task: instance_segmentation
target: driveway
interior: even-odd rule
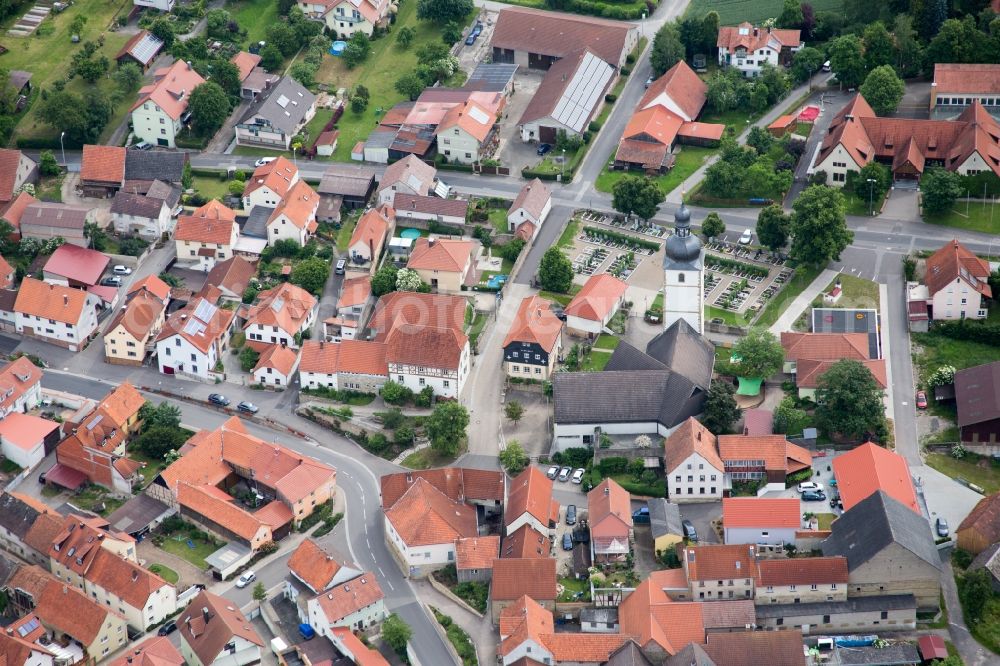
[[[923,82],[907,82],[904,95],[895,113],[890,115],[894,117],[918,119],[929,119],[929,113],[931,82],[921,81]]]
[[[722,510],[721,502],[708,502],[704,503],[684,503],[680,505],[681,518],[691,520],[698,534],[700,544],[711,543],[721,543],[711,525],[711,521],[721,518]]]

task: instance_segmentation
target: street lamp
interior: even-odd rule
[[[62,157],[63,166],[65,167],[66,165],[65,151],[64,148],[63,139],[65,135],[65,131],[62,131],[60,135],[60,142]]]
[[[565,148],[561,149],[562,154],[561,173],[560,182],[563,182],[565,179],[565,156],[566,152]]]
[[[874,216],[873,209],[873,187],[876,179],[872,178],[868,178],[867,181],[870,187],[870,216]]]

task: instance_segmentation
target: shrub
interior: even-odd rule
[[[381,433],[373,433],[368,436],[365,448],[372,453],[378,455],[385,451],[389,444],[385,435]]]
[[[575,468],[586,467],[590,465],[593,455],[591,449],[583,447],[570,447],[563,451],[557,452],[552,456],[552,460],[556,464],[568,466]]]
[[[622,66],[624,67],[621,67],[620,72],[621,76],[626,77],[630,75],[631,73],[631,68],[626,66]]]
[[[617,100],[617,95],[613,93],[607,93],[604,98],[606,103],[612,104],[616,102]]]
[[[608,476],[616,474],[624,473],[627,469],[629,461],[624,457],[609,457],[601,460],[598,465],[601,472],[604,476]]]
[[[589,131],[596,132],[600,131],[602,126],[600,122],[596,119],[589,122],[588,129]]]

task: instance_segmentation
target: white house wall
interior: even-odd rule
[[[788,543],[795,543],[795,537],[796,529],[783,527],[778,528],[758,527],[760,528],[724,527],[725,537],[723,541],[727,544],[759,544],[782,545]]]

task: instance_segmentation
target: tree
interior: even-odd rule
[[[701,420],[703,425],[711,432],[716,435],[726,434],[730,432],[734,423],[739,419],[740,413],[735,400],[735,387],[728,381],[717,380],[712,383],[705,401],[704,413]]]
[[[787,215],[779,204],[773,204],[764,208],[759,212],[756,227],[756,231],[759,241],[773,252],[776,252],[785,246],[790,230],[790,216]]]
[[[844,195],[836,189],[820,185],[812,185],[804,190],[794,202],[790,226],[792,238],[791,256],[798,262],[816,266],[824,265],[831,260],[838,260],[842,251],[853,241],[854,235],[846,226]]]
[[[394,650],[398,655],[402,656],[406,655],[407,645],[411,638],[412,634],[411,629],[397,614],[392,613],[382,622],[381,633],[382,640]]]
[[[880,116],[892,114],[896,109],[905,91],[904,84],[890,65],[883,65],[871,71],[860,88],[860,92],[876,114]]]
[[[773,425],[775,433],[784,434],[794,436],[801,435],[806,427],[809,427],[811,420],[808,414],[803,410],[796,407],[793,399],[786,397],[779,404],[774,413]]]
[[[721,217],[714,211],[708,214],[702,224],[701,230],[703,235],[710,239],[720,236],[725,233],[726,226]]]
[[[453,21],[461,23],[474,9],[473,0],[418,0],[417,9],[417,18],[442,25]]]
[[[129,92],[135,90],[141,81],[142,77],[142,73],[139,67],[136,63],[128,62],[119,67],[112,76],[112,78],[119,89],[124,92]]]
[[[241,365],[242,372],[251,372],[256,366],[259,360],[260,354],[252,346],[247,345],[243,347],[238,357]]]
[[[70,24],[70,34],[80,36],[85,25],[87,23],[88,17],[82,14],[77,14]]]
[[[380,392],[384,401],[389,404],[401,404],[408,401],[412,398],[412,390],[399,383],[389,380],[383,384]]]
[[[731,355],[739,376],[766,379],[782,369],[784,361],[784,351],[780,341],[775,335],[765,328],[756,327],[750,329],[746,336],[737,341],[733,346]]]
[[[922,205],[925,213],[932,214],[938,214],[943,213],[951,209],[957,199],[964,193],[961,184],[961,178],[958,173],[946,170],[940,167],[930,167],[921,178]]]
[[[92,89],[82,96],[63,90],[48,93],[47,99],[43,95],[39,105],[39,116],[43,122],[58,131],[65,131],[70,143],[79,144],[96,143],[112,112],[107,96],[92,87]]]
[[[520,421],[524,413],[524,408],[522,404],[515,400],[506,403],[504,409],[506,417],[515,424]]]
[[[645,176],[635,176],[629,175],[616,182],[613,188],[613,194],[612,205],[614,209],[626,215],[635,215],[647,221],[655,216],[659,205],[664,199],[664,195],[655,181]]]
[[[386,263],[373,275],[371,283],[372,291],[377,298],[396,290],[396,281],[398,270],[392,263]]]
[[[143,430],[146,430],[157,427],[172,428],[179,428],[181,421],[181,411],[178,406],[168,402],[164,402],[154,406],[151,402],[147,402],[139,409],[139,417],[143,425]]]
[[[828,49],[828,53],[831,69],[836,75],[838,81],[843,85],[849,88],[855,88],[861,84],[865,75],[865,65],[862,53],[863,46],[860,39],[854,35],[844,35],[832,41]]]
[[[425,424],[426,433],[431,443],[431,448],[441,456],[456,456],[460,449],[469,423],[469,416],[466,408],[457,402],[442,402],[437,404]]]
[[[922,59],[922,47],[913,28],[913,17],[902,12],[895,17],[893,27],[893,35],[896,45],[896,66],[901,76],[908,78],[918,74]]]
[[[571,287],[574,274],[572,264],[558,247],[554,246],[547,249],[543,255],[539,268],[539,279],[542,289],[558,293],[568,293]]]
[[[191,93],[188,106],[193,118],[193,128],[195,132],[204,137],[213,135],[224,123],[228,117],[231,109],[230,99],[224,90],[216,83],[209,81],[196,86]]]
[[[240,72],[238,67],[230,61],[221,59],[216,59],[212,64],[212,72],[210,80],[216,83],[229,95],[233,97],[239,97],[241,90]]]
[[[267,598],[267,592],[262,582],[258,581],[254,587],[252,592],[252,596],[253,600],[257,601],[259,607]]]
[[[276,71],[280,69],[283,63],[284,58],[280,50],[273,44],[269,43],[261,49],[259,54],[261,58],[260,64],[263,69],[270,71]]]
[[[802,7],[799,0],[784,0],[783,10],[775,22],[777,26],[783,28],[797,29],[801,27],[803,20],[803,14]]]
[[[422,284],[421,276],[414,270],[405,268],[398,271],[396,275],[396,282],[395,284],[396,290],[401,291],[415,292],[419,290]]]
[[[702,21],[702,48],[704,49],[709,60],[713,60],[720,24],[720,17],[717,11],[713,10],[706,13]]]
[[[861,168],[854,179],[855,193],[859,196],[868,198],[872,202],[881,201],[891,185],[891,175],[889,169],[884,165],[873,161]]]
[[[918,29],[923,39],[930,40],[943,31],[947,20],[950,3],[946,0],[923,0],[919,5],[920,11],[914,13],[918,24]],[[971,21],[973,17],[967,16],[964,18]],[[972,62],[970,61],[958,61],[962,62]]]
[[[668,22],[663,24],[654,37],[650,58],[650,62],[653,70],[654,76],[659,77],[672,67],[685,56],[685,48],[680,38],[679,31],[676,24]]]
[[[313,64],[305,62],[297,62],[289,69],[289,75],[305,87],[312,87],[315,83],[315,77],[318,67]]]
[[[523,471],[530,461],[523,448],[517,440],[512,440],[507,443],[505,448],[499,454],[499,461],[508,474],[515,476]]]
[[[818,426],[829,436],[839,436],[853,440],[858,440],[869,435],[884,436],[886,429],[883,395],[870,370],[858,360],[843,359],[833,364],[817,381],[815,420]]]
[[[442,32],[441,38],[443,43],[450,46],[462,39],[462,27],[458,22],[453,21],[446,24]]]
[[[366,60],[370,54],[371,48],[371,43],[367,35],[362,31],[358,31],[353,34],[348,43],[341,56],[346,66],[350,69],[352,69]]]
[[[738,100],[736,88],[736,83],[733,78],[722,73],[717,73],[707,80],[706,100],[709,106],[714,110],[720,113],[732,110],[736,107]]]
[[[406,73],[397,79],[394,85],[396,91],[414,101],[419,96],[426,86],[423,80],[415,74],[411,73]]]
[[[762,155],[766,154],[774,143],[774,138],[765,128],[755,125],[750,128],[746,142],[747,145],[752,147],[756,151],[758,155]]]
[[[266,33],[266,42],[275,46],[281,53],[283,57],[289,57],[295,54],[300,47],[298,37],[295,31],[287,22],[281,21],[272,22],[267,28]]]
[[[137,437],[133,440],[131,445],[137,448],[152,459],[162,459],[171,449],[179,449],[188,438],[188,433],[178,428],[162,427],[147,428]]]
[[[175,33],[173,23],[165,16],[161,16],[152,22],[148,29],[150,33],[160,39],[164,44],[164,48],[168,49],[173,45],[175,38]]]
[[[865,27],[862,38],[864,46],[864,61],[866,69],[870,72],[882,66],[892,64],[895,60],[895,43],[893,37],[881,21],[876,21]]]
[[[396,43],[404,49],[408,48],[412,42],[416,34],[415,29],[411,26],[405,26],[399,30],[396,37]]]
[[[244,181],[234,179],[229,182],[228,187],[229,194],[233,196],[241,196],[244,190],[246,185]]]
[[[57,175],[62,171],[52,151],[50,150],[45,150],[40,153],[39,170],[41,175],[46,176],[53,176]]]
[[[312,257],[301,261],[293,266],[290,278],[290,282],[317,296],[321,295],[330,273],[330,263],[318,257]]]

